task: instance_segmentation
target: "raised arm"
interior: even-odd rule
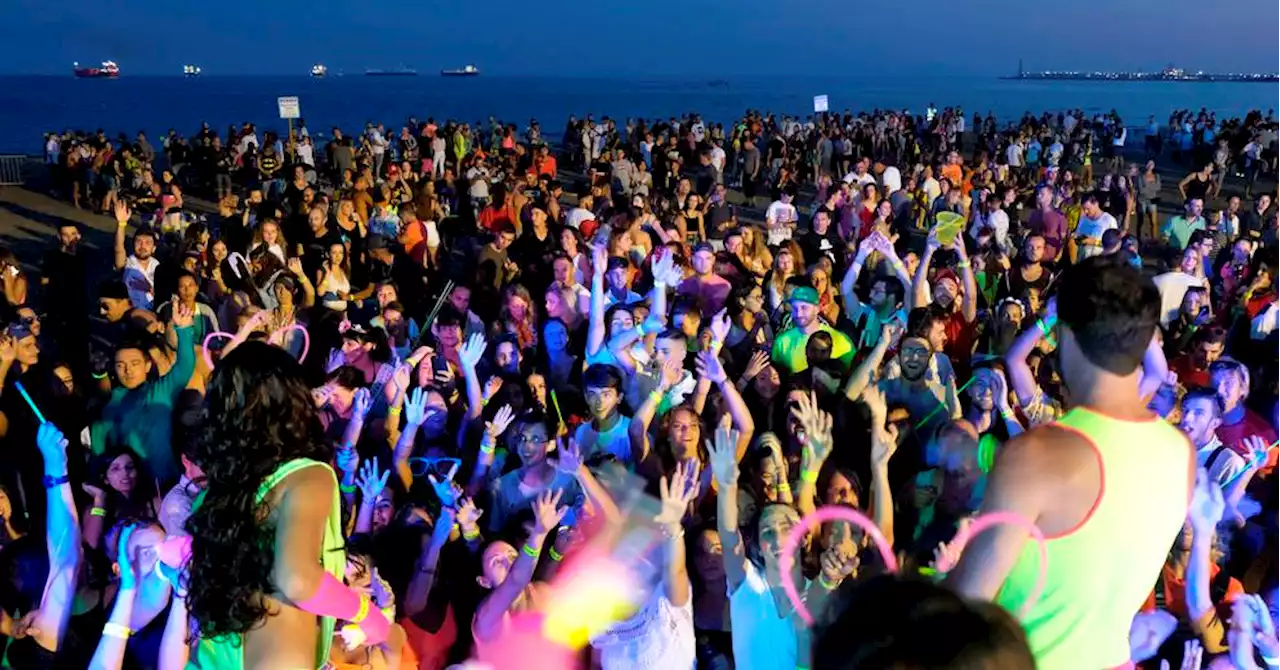
[[[123,667],[127,642],[131,631],[129,627],[138,591],[137,575],[135,565],[137,558],[130,553],[128,544],[135,527],[131,525],[121,529],[118,541],[118,554],[116,564],[118,568],[120,580],[119,585],[108,621],[104,626],[99,643],[88,666],[90,670],[114,670]]]
[[[665,570],[664,586],[666,598],[676,607],[683,607],[688,604],[691,596],[691,584],[687,570],[685,543],[682,521],[691,503],[698,496],[701,468],[700,464],[696,461],[678,463],[670,479],[662,476],[659,487],[661,507],[655,521],[664,534]]]
[[[1157,328],[1144,354],[1142,362],[1142,373],[1139,385],[1139,397],[1146,400],[1153,396],[1165,382],[1169,373],[1169,367],[1163,349],[1160,330]]]
[[[750,411],[735,385],[731,384],[720,360],[714,353],[720,347],[713,346],[711,350],[698,353],[696,361],[699,376],[712,382],[719,390],[724,401],[726,410],[739,434],[739,442],[736,446],[736,453],[740,461],[745,454],[755,430],[754,421]]]
[[[477,607],[473,627],[477,641],[492,641],[501,629],[503,618],[530,582],[548,532],[557,526],[567,510],[559,505],[563,490],[554,492],[545,491],[533,502],[534,518],[533,531],[519,552],[506,577]]]
[[[608,258],[606,249],[603,244],[592,245],[592,273],[590,307],[588,329],[588,337],[586,351],[587,356],[595,356],[604,344],[607,328],[604,321],[605,303],[604,277]]]
[[[1215,608],[1210,591],[1211,571],[1213,560],[1211,555],[1217,524],[1221,518],[1225,507],[1222,491],[1203,468],[1197,472],[1195,485],[1188,513],[1188,521],[1191,525],[1193,536],[1185,575],[1187,616],[1194,630],[1200,631],[1208,618],[1214,617]]]
[[[301,305],[303,309],[311,308],[315,304],[316,294],[315,288],[303,269],[300,258],[294,257],[288,260],[287,266],[289,270],[297,279],[304,293]]]
[[[957,235],[954,245],[954,249],[959,257],[958,267],[960,272],[963,289],[961,308],[966,322],[971,324],[976,320],[978,299],[979,295],[974,273],[967,252],[962,235]]]
[[[439,559],[441,551],[449,539],[457,515],[458,491],[450,478],[446,481],[432,480],[432,484],[441,501],[440,515],[435,524],[431,535],[422,548],[420,556],[415,565],[415,571],[410,580],[403,603],[404,616],[412,619],[426,610],[430,593],[434,584]]]
[[[739,473],[736,447],[739,437],[734,429],[721,425],[715,432],[713,440],[709,440],[707,445],[714,477],[717,487],[717,527],[722,547],[722,557],[724,564],[727,588],[729,593],[735,592],[746,578],[746,554],[739,529],[738,510],[738,481]]]
[[[855,368],[845,387],[845,396],[852,401],[857,401],[862,395],[867,386],[872,383],[889,347],[894,345],[901,334],[903,326],[896,321],[889,321],[882,326],[881,336],[866,359]]]
[[[1015,339],[1004,358],[1009,382],[1020,406],[1026,408],[1042,391],[1026,359],[1045,336],[1051,333],[1057,322],[1056,305],[1056,296],[1048,301],[1043,315],[1034,325],[1023,330]]]
[[[855,289],[856,283],[866,259],[871,251],[871,241],[873,237],[864,238],[858,245],[856,254],[841,282],[840,289],[846,313],[851,320],[856,319],[861,309],[861,304]]]
[[[127,264],[128,254],[125,247],[125,240],[131,212],[127,204],[121,200],[116,200],[114,211],[117,226],[114,238],[113,251],[113,266],[116,271],[123,270]]]
[[[466,389],[467,405],[467,419],[473,421],[479,419],[482,413],[484,405],[483,393],[477,371],[478,365],[487,347],[487,342],[483,335],[475,333],[458,349],[458,356]]]
[[[893,520],[894,516],[894,508],[888,472],[889,463],[898,446],[896,427],[886,423],[887,413],[887,404],[883,391],[875,386],[869,386],[862,396],[871,413],[872,448],[871,453],[871,483],[873,519],[891,548],[895,541]]]
[[[185,670],[190,654],[190,647],[188,643],[189,631],[189,615],[185,600],[185,594],[179,593],[179,589],[174,589],[169,613],[160,644],[157,670]]]
[[[904,289],[904,309],[907,313],[917,305],[915,292],[905,290],[912,285],[912,278],[907,272],[905,265],[899,257],[892,244],[881,236],[878,248],[884,255],[892,271]]]
[[[936,226],[928,235],[925,248],[920,260],[912,285],[913,301],[913,307],[925,306],[933,302],[928,281],[928,271],[934,254],[941,245],[937,237]]]
[[[485,431],[480,444],[479,451],[474,469],[466,490],[467,497],[473,497],[484,486],[488,478],[489,470],[495,459],[496,447],[501,436],[513,421],[515,416],[512,408],[507,404],[498,409],[494,417],[493,421],[486,423]]]
[[[791,415],[799,421],[804,438],[801,456],[801,469],[798,487],[796,493],[797,510],[802,515],[806,515],[816,508],[816,485],[822,468],[835,447],[832,434],[833,422],[831,415],[819,409],[815,393],[801,395],[797,397],[796,407],[791,410]]]
[[[44,423],[39,426],[37,433],[37,445],[43,459],[46,482],[46,542],[50,567],[39,606],[28,629],[28,633],[40,647],[48,651],[57,652],[67,628],[72,609],[82,556],[80,534],[69,479],[66,450],[68,441],[53,423]]]
[[[373,516],[377,503],[378,497],[385,488],[391,473],[390,469],[379,472],[377,456],[362,463],[356,484],[361,493],[360,505],[356,517],[354,528],[354,533],[368,533],[372,531]]]

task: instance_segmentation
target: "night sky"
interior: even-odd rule
[[[788,74],[802,72],[820,75],[990,75],[1015,72],[1021,56],[1029,69],[1157,70],[1168,64],[1210,72],[1277,71],[1279,4],[1274,0],[1236,0],[1222,4],[1195,0],[1090,0],[1086,2],[1034,2],[1007,0],[885,2],[746,0],[699,0],[515,2],[511,0],[452,1],[415,3],[343,0],[221,0],[217,3],[156,0],[3,0],[0,4],[0,74],[65,74],[74,60],[90,66],[114,58],[128,74],[178,74],[184,62],[201,65],[207,75],[304,75],[313,63],[323,62],[334,72],[406,66],[426,71],[475,63],[487,74],[585,76]]]

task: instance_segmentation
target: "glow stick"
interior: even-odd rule
[[[551,399],[558,418],[559,426],[564,426],[565,424],[555,389],[550,392]]]
[[[47,421],[32,399],[23,385],[20,381],[15,381],[15,386],[36,417],[42,425],[48,422]]]

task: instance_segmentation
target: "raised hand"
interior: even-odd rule
[[[673,286],[679,282],[678,275],[673,278],[674,270],[674,259],[672,254],[668,253],[664,253],[654,256],[651,265],[651,272],[655,283],[659,283],[668,286]]]
[[[121,200],[117,200],[114,205],[113,212],[117,224],[125,224],[131,219],[131,211],[128,204]]]
[[[84,492],[91,497],[95,505],[97,505],[105,500],[105,492],[103,488],[88,483],[84,483],[80,486]]]
[[[433,490],[441,502],[442,507],[453,508],[457,506],[458,500],[461,496],[461,489],[452,481],[459,467],[459,462],[455,460],[442,478],[432,474],[428,474],[428,480]]]
[[[343,351],[335,348],[331,350],[326,360],[326,373],[331,373],[341,367],[346,363],[346,357]]]
[[[300,277],[305,273],[300,259],[296,257],[288,259],[287,263],[287,267],[289,271],[295,275]]]
[[[722,489],[727,486],[736,486],[739,475],[737,449],[740,433],[730,425],[726,425],[722,422],[714,432],[713,440],[707,440],[706,444],[714,478]]]
[[[468,340],[459,347],[458,352],[459,360],[464,370],[468,373],[472,373],[483,356],[487,346],[487,342],[483,335],[477,333],[472,335]]]
[[[654,520],[660,526],[679,526],[690,504],[698,496],[701,465],[697,460],[689,460],[677,464],[674,472],[670,478],[662,477],[659,483],[661,508]]]
[[[1044,306],[1042,318],[1047,322],[1050,321],[1056,321],[1058,317],[1057,312],[1057,296],[1055,295],[1047,300]]]
[[[938,230],[936,224],[929,232],[927,236],[925,249],[926,253],[934,252],[942,246],[942,244],[938,237]]]
[[[426,406],[428,395],[422,388],[414,388],[410,394],[404,406],[404,414],[407,424],[416,428],[421,426],[425,422]]]
[[[456,521],[465,533],[478,531],[478,522],[485,510],[477,508],[474,502],[471,498],[461,498],[458,502],[457,506]]]
[[[14,340],[11,336],[5,334],[0,336],[0,363],[11,365],[16,359],[16,348]]]
[[[1222,518],[1225,506],[1222,490],[1216,481],[1211,478],[1204,468],[1200,468],[1197,473],[1193,492],[1188,512],[1188,518],[1191,523],[1195,533],[1213,533],[1216,525]]]
[[[339,471],[345,474],[354,474],[359,466],[359,455],[354,447],[341,447],[335,451],[335,465]]]
[[[706,379],[711,382],[718,385],[724,383],[727,379],[727,375],[717,355],[708,349],[700,352],[696,355],[695,364],[699,377]]]
[[[491,400],[503,386],[503,379],[497,375],[493,375],[485,382],[483,390],[483,397],[485,401]]]
[[[998,369],[992,369],[992,391],[996,409],[1002,413],[1012,410],[1009,399],[1008,384],[1004,372]]]
[[[896,437],[897,432],[895,427],[886,428],[882,425],[873,427],[872,436],[872,447],[871,460],[873,467],[887,468],[890,460],[898,448]]]
[[[593,273],[600,275],[604,274],[607,268],[608,258],[608,254],[607,247],[602,243],[591,245],[592,261],[592,265]]]
[[[767,368],[770,362],[770,357],[768,352],[761,350],[757,350],[753,354],[745,368],[743,374],[743,379],[752,380]]]
[[[881,335],[881,341],[886,343],[887,346],[891,348],[897,345],[899,340],[905,331],[903,324],[897,319],[891,319],[882,324]]]
[[[575,476],[583,464],[583,458],[580,450],[577,446],[575,440],[571,438],[557,438],[557,451],[558,455],[554,462],[557,471],[569,476]]]
[[[62,432],[52,423],[43,423],[37,429],[37,445],[45,464],[45,473],[57,476],[66,475],[67,465],[66,450],[68,443]]]
[[[129,547],[129,541],[135,529],[136,525],[128,524],[119,533],[118,544],[117,565],[119,569],[120,582],[119,587],[123,591],[137,588],[137,572],[135,564],[135,557],[130,554]]]
[[[181,328],[189,327],[193,324],[194,318],[194,310],[176,301],[173,306],[171,322],[174,327]]]
[[[804,452],[803,458],[806,462],[806,469],[815,471],[820,468],[832,451],[833,445],[832,431],[833,423],[831,415],[819,409],[816,393],[798,396],[797,407],[791,410],[791,414],[798,420],[805,435]]]
[[[390,470],[383,470],[379,475],[378,459],[375,457],[364,462],[356,479],[356,484],[361,491],[363,504],[372,505],[385,488],[390,475]]]
[[[486,422],[486,434],[496,441],[507,429],[513,421],[515,417],[514,412],[509,405],[504,405],[496,412],[492,421]]]
[[[545,537],[547,533],[558,525],[568,509],[559,505],[563,494],[563,490],[556,490],[555,492],[545,491],[538,495],[533,504],[534,522],[534,534],[539,537]]]
[[[1265,440],[1260,437],[1255,435],[1244,438],[1243,445],[1246,451],[1245,460],[1247,467],[1256,468],[1261,467],[1267,460],[1269,448]]]
[[[859,560],[855,552],[848,556],[834,547],[823,552],[820,557],[821,577],[831,586],[837,585],[855,572],[859,565]]]
[[[887,402],[885,394],[878,384],[868,384],[864,389],[860,397],[861,401],[867,406],[872,418],[873,428],[882,426],[887,416]]]
[[[726,308],[723,308],[714,315],[711,321],[711,325],[712,337],[714,342],[723,344],[730,330],[732,323]]]
[[[367,416],[372,404],[372,395],[368,389],[363,387],[356,390],[353,395],[353,399],[352,408],[353,416],[357,416],[361,419]]]

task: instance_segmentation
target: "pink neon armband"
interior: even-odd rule
[[[310,598],[295,603],[299,608],[316,615],[332,617],[358,625],[364,633],[368,644],[379,644],[387,639],[390,629],[390,622],[386,617],[371,601],[367,595],[363,597],[347,586],[334,576],[326,572],[315,594]]]

